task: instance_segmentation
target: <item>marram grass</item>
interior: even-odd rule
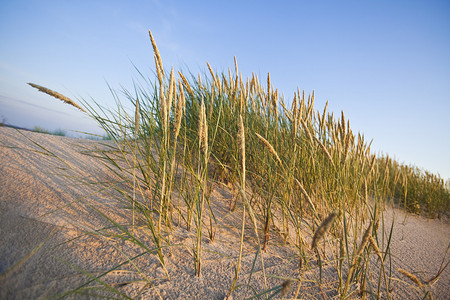
[[[74,101],[67,97],[59,93],[39,85],[32,83],[27,83],[31,86],[37,89],[42,92],[47,94],[64,102],[77,108],[83,112],[87,113],[86,112],[86,111]]]
[[[279,292],[284,297],[298,295],[306,297],[301,288],[305,273],[318,271],[316,286],[322,290],[322,266],[334,265],[339,278],[333,285],[333,295],[342,298],[351,296],[358,281],[366,282],[365,274],[371,270],[371,255],[377,256],[382,264],[379,274],[374,274],[372,294],[380,296],[383,290],[389,294],[392,267],[384,268],[384,263],[390,263],[390,237],[378,236],[372,224],[379,224],[379,209],[392,199],[409,210],[440,216],[449,211],[450,194],[442,179],[438,176],[403,165],[386,156],[376,157],[361,134],[356,138],[344,113],[336,121],[333,112],[327,112],[328,101],[323,110],[314,111],[315,95],[306,96],[304,91],[296,90],[290,110],[286,106],[285,99],[272,84],[269,73],[265,84],[261,83],[255,74],[245,80],[239,72],[236,58],[233,72],[217,74],[208,63],[209,75],[200,76],[186,75],[171,68],[169,74],[165,74],[162,58],[153,35],[149,30],[156,71],[155,83],[148,86],[136,85],[134,93],[122,90],[125,99],[135,106],[135,114],[128,114],[119,101],[117,110],[96,109],[84,100],[84,109],[70,99],[49,89],[34,84],[30,85],[89,114],[114,139],[120,156],[114,158],[104,151],[103,158],[129,188],[119,190],[130,203],[132,220],[128,226],[122,226],[106,216],[116,230],[127,236],[129,240],[157,258],[170,281],[171,275],[166,266],[166,255],[174,247],[172,240],[177,225],[192,232],[192,264],[196,275],[201,277],[203,265],[203,240],[218,243],[214,238],[218,225],[214,212],[217,200],[211,197],[211,190],[215,183],[227,183],[234,187],[236,201],[242,208],[240,218],[240,243],[236,253],[235,276],[230,279],[229,297],[237,291],[250,298]],[[267,276],[262,253],[272,246],[268,242],[275,235],[281,235],[294,246],[298,253],[299,268],[296,275],[271,288],[267,284]],[[262,267],[264,290],[247,289],[247,293],[241,290],[245,284],[240,277],[244,255],[254,255],[253,266],[258,260]],[[135,220],[143,222],[148,233],[148,241],[142,241],[134,234]],[[257,245],[257,254],[248,250],[246,226],[250,226]],[[318,269],[311,267],[319,257]],[[264,232],[264,240],[259,238],[260,232]],[[150,252],[148,242],[155,246]],[[316,256],[319,250],[323,250],[323,255]],[[323,239],[325,247],[318,247]],[[332,254],[338,252],[338,260]],[[255,271],[251,268],[250,279]],[[230,209],[230,214],[239,213]]]

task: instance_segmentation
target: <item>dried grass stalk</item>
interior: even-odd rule
[[[182,80],[184,86],[187,90],[189,94],[189,95],[193,96],[194,94],[190,86],[190,85],[184,75],[179,71],[180,72],[178,72]]]
[[[157,46],[152,34],[150,30],[148,30],[154,52],[155,55],[158,63],[161,70],[162,75],[164,78],[164,71],[161,57]]]
[[[160,106],[161,122],[164,129],[165,131],[167,119],[167,117],[168,119],[167,112],[166,104],[167,106],[166,99],[164,92],[164,87],[161,83],[160,88]]]
[[[246,167],[245,160],[245,132],[244,125],[242,117],[242,115],[240,115],[239,118],[239,129],[238,133],[239,139],[240,157],[242,174],[243,182],[242,186],[245,187],[245,171]]]
[[[305,121],[300,117],[300,121],[309,140],[310,140],[311,144],[313,144],[313,139],[311,134]]]
[[[327,110],[328,105],[328,101],[327,101],[324,108],[321,120],[320,129],[323,133],[325,126],[325,121]]]
[[[326,219],[322,222],[315,232],[314,237],[313,235],[312,245],[311,243],[312,249],[318,248],[317,247],[317,245],[320,239],[324,237],[324,236],[331,226],[338,215],[338,211],[334,210],[333,212],[328,215]]]
[[[373,222],[371,221],[365,232],[363,236],[360,244],[357,251],[356,256],[357,257],[359,257],[362,253],[364,249],[369,241],[369,239],[371,236],[372,231],[373,227]]]
[[[208,130],[206,116],[206,111],[203,97],[202,99],[199,122],[199,138],[200,148],[204,151],[202,152],[206,153],[208,146]]]
[[[301,183],[295,178],[294,178],[296,182],[300,189],[300,190],[305,197],[307,201],[314,213],[315,214],[317,214],[316,209],[311,199]]]
[[[172,106],[172,102],[174,97],[174,95],[176,92],[175,78],[174,74],[173,67],[172,67],[170,75],[169,86],[169,90],[167,100],[167,108],[166,106],[168,116],[170,115],[170,111]]]
[[[422,288],[423,286],[422,282],[413,274],[403,269],[399,268],[398,271],[399,272],[408,278],[412,281],[417,285]]]
[[[318,143],[320,147],[325,154],[332,164],[333,164],[333,160],[330,154],[326,148],[320,140],[315,136],[313,136],[314,140]]]
[[[180,79],[178,84],[179,88],[179,92],[180,94],[178,98],[176,113],[175,117],[174,138],[177,139],[181,126],[182,117],[185,104],[185,100],[184,91],[181,80]]]
[[[375,240],[372,236],[369,236],[369,240],[370,244],[374,250],[376,254],[380,259],[381,262],[383,262],[383,259],[381,251],[378,246]]]
[[[269,151],[273,155],[274,155],[277,161],[281,164],[282,164],[282,162],[277,153],[271,144],[263,137],[257,133],[255,131],[255,133],[258,138]]]
[[[163,85],[163,80],[160,66],[159,65],[158,59],[155,53],[154,55],[155,65],[156,67],[158,80],[160,85]]]
[[[57,92],[44,87],[36,84],[31,83],[27,83],[31,86],[37,89],[42,92],[47,94],[64,102],[77,108],[83,112],[87,113],[86,112],[84,109],[75,102],[69,98]]]
[[[216,77],[209,63],[207,61],[207,65],[211,75],[212,75],[214,83],[217,85],[216,78]]]

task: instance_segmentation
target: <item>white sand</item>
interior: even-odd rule
[[[57,230],[34,255],[16,270],[0,281],[0,299],[33,299],[51,296],[80,286],[87,279],[72,265],[96,275],[115,266],[125,260],[124,253],[130,257],[139,253],[136,248],[123,241],[113,241],[90,235],[70,241],[82,233],[82,229],[91,230],[109,226],[109,222],[92,209],[91,204],[118,222],[129,223],[130,215],[111,189],[99,192],[100,186],[87,183],[92,182],[105,182],[114,180],[114,174],[101,164],[100,160],[82,154],[80,145],[92,149],[104,142],[99,142],[47,135],[0,127],[0,273],[5,272],[49,236],[52,231]],[[175,229],[173,255],[169,257],[167,249],[165,258],[172,281],[167,281],[155,255],[147,254],[135,260],[135,264],[153,282],[140,293],[146,282],[133,283],[114,287],[133,298],[154,299],[224,299],[231,284],[238,251],[240,219],[242,212],[239,208],[231,214],[227,212],[227,202],[232,195],[229,190],[215,186],[212,193],[215,213],[219,223],[214,242],[209,243],[205,237],[202,273],[200,279],[194,275],[192,252],[193,234],[180,227]],[[447,221],[433,220],[406,214],[400,210],[391,209],[386,212],[386,227],[395,219],[392,248],[393,289],[390,296],[395,299],[414,299],[422,295],[409,280],[397,272],[397,268],[408,270],[423,280],[431,279],[438,271],[450,242],[450,227]],[[283,277],[298,277],[298,253],[292,245],[283,246],[280,237],[272,234],[268,251],[263,254],[266,273]],[[252,230],[250,225],[246,233],[249,238],[245,245],[247,251],[244,257],[239,284],[247,284],[255,255]],[[448,267],[430,288],[435,299],[450,299],[450,271]],[[125,266],[102,279],[110,283],[125,283],[141,277],[131,267]],[[325,266],[323,292],[333,298],[332,287],[337,278],[331,267]],[[304,281],[299,294],[304,298],[322,298],[322,293],[314,284]],[[265,288],[259,258],[250,284],[258,293]],[[243,287],[235,291],[233,299],[239,299],[253,295],[251,290]],[[69,164],[71,168],[57,158],[30,150],[45,152],[25,137],[30,138]],[[284,280],[276,278],[267,278],[267,287],[279,286]],[[150,248],[154,246],[145,235],[145,230],[137,233]],[[305,278],[315,281],[316,272],[309,272]],[[291,292],[287,295],[291,297],[298,284],[293,282]],[[87,296],[76,294],[73,298],[82,298]],[[444,265],[450,260],[447,256]]]

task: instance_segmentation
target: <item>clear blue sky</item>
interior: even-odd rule
[[[25,84],[33,82],[58,91],[70,97],[91,97],[103,104],[114,106],[106,82],[118,89],[122,85],[132,89],[132,80],[138,77],[133,64],[150,76],[153,71],[153,55],[147,32],[150,28],[156,39],[166,67],[188,68],[194,73],[206,71],[206,60],[219,72],[233,65],[233,56],[237,57],[240,70],[246,75],[256,72],[264,81],[269,71],[273,83],[290,101],[297,87],[308,92],[316,91],[316,107],[322,109],[327,99],[331,110],[338,114],[343,109],[355,133],[360,131],[373,141],[373,151],[389,154],[401,162],[439,173],[443,178],[450,178],[450,1],[162,1],[63,1],[10,1],[0,0],[0,114],[8,123],[29,127],[40,126],[48,128],[97,132],[94,124],[75,109],[58,102]]]

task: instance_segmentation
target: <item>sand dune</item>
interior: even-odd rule
[[[62,293],[82,285],[88,279],[77,268],[97,275],[138,254],[139,249],[121,240],[114,240],[84,233],[109,226],[110,222],[100,215],[97,209],[120,223],[127,223],[130,219],[130,212],[120,199],[120,195],[111,188],[103,190],[103,186],[95,183],[115,181],[115,174],[104,166],[100,160],[84,154],[85,150],[97,147],[108,147],[109,142],[93,141],[48,135],[0,127],[0,275],[12,267],[41,243],[45,242],[37,252],[12,272],[0,279],[0,299],[37,299]],[[204,242],[204,255],[203,276],[199,278],[194,275],[192,252],[193,234],[182,227],[175,228],[173,242],[177,246],[165,252],[168,270],[172,281],[167,280],[155,255],[145,254],[133,262],[151,282],[150,286],[144,281],[129,283],[142,277],[133,267],[123,266],[102,279],[133,298],[155,299],[224,299],[231,284],[238,250],[241,212],[239,208],[234,213],[229,213],[226,202],[232,196],[229,190],[220,186],[213,186],[213,193],[216,215],[219,221],[215,241],[211,243]],[[395,220],[392,241],[392,263],[393,269],[391,299],[415,299],[423,295],[411,281],[397,272],[398,267],[407,270],[424,281],[437,274],[450,243],[450,227],[448,221],[427,219],[420,216],[406,214],[401,210],[390,208],[385,212],[386,228]],[[263,254],[266,274],[287,277],[298,277],[298,253],[292,245],[283,245],[281,238],[274,235],[267,252]],[[332,289],[337,279],[331,268],[324,266],[324,284],[321,289],[305,280],[300,293],[303,298],[320,298],[324,295],[335,296]],[[247,284],[255,258],[256,249],[252,249],[252,230],[249,226],[245,247],[248,251],[244,257],[239,284]],[[429,287],[435,299],[450,299],[450,267]],[[265,288],[259,258],[254,265],[254,271],[250,284],[257,292]],[[253,295],[251,289],[240,288],[233,294],[235,300]],[[267,288],[280,285],[283,281],[279,278],[267,278]],[[317,272],[312,271],[304,278],[316,281]],[[147,233],[142,229],[135,233],[144,240]],[[77,294],[69,296],[74,298],[95,297]],[[292,290],[286,297],[292,296],[297,287],[294,281]],[[450,260],[446,256],[444,265]]]

